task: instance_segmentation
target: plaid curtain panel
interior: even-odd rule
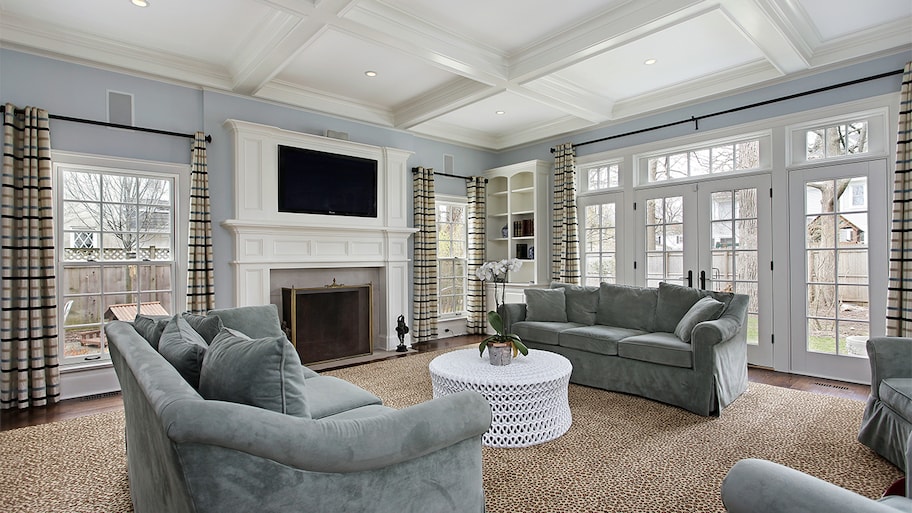
[[[475,176],[467,179],[466,183],[467,193],[467,292],[466,298],[467,322],[467,333],[472,334],[483,334],[486,330],[486,312],[484,282],[478,279],[474,273],[483,265],[485,256],[484,250],[486,234],[485,230],[486,216],[486,178]]]
[[[0,409],[40,407],[58,401],[60,395],[57,297],[55,269],[55,237],[53,215],[52,169],[48,112],[31,106],[18,111],[12,104],[6,104],[4,108],[2,178],[2,226],[0,230],[2,261],[2,297],[0,301]]]
[[[912,62],[906,64],[902,80],[898,127],[893,202],[887,313],[887,335],[892,336],[912,337]]]
[[[579,284],[581,280],[578,251],[579,246],[575,180],[575,151],[569,142],[555,147],[553,216],[552,229],[552,280],[566,283]]]
[[[214,271],[209,193],[205,133],[196,131],[192,149],[191,170],[191,184],[188,252],[187,299],[186,310],[192,313],[203,314],[214,308],[215,299],[214,286]]]
[[[414,252],[413,265],[414,269],[413,292],[413,337],[416,343],[437,339],[438,294],[437,281],[437,241],[434,178],[433,169],[414,168],[413,187],[414,227],[418,229],[414,237]]]

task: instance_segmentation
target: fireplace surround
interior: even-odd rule
[[[317,272],[331,276],[337,271],[368,273],[372,276],[375,309],[374,348],[393,351],[399,343],[395,328],[397,315],[409,313],[409,267],[408,239],[417,230],[408,226],[407,199],[410,190],[409,151],[368,145],[285,130],[276,127],[229,119],[224,124],[233,135],[234,151],[234,195],[235,217],[221,224],[232,233],[234,243],[235,302],[238,306],[276,304],[281,312],[281,287],[304,287],[300,282],[277,283],[272,274]],[[371,218],[288,213],[278,211],[277,200],[278,177],[277,148],[279,144],[378,160],[378,216]]]

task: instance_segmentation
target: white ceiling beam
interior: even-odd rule
[[[245,46],[247,50],[237,59],[238,65],[232,67],[234,83],[232,88],[234,92],[253,96],[288,65],[298,53],[308,46],[338,15],[351,7],[356,0],[322,0],[312,9],[299,9],[292,13],[286,7],[276,11],[269,23],[252,33]]]
[[[396,128],[407,129],[466,106],[503,92],[504,88],[493,87],[474,81],[463,78],[459,78],[447,83],[396,109],[394,117]]]
[[[731,23],[745,35],[783,75],[809,69],[812,52],[806,36],[796,29],[794,17],[786,16],[773,4],[760,0],[756,3],[739,0],[720,0],[721,11]]]
[[[521,52],[510,60],[510,81],[521,84],[554,73],[579,62],[694,16],[707,8],[703,0],[638,0],[628,2],[535,45]]]

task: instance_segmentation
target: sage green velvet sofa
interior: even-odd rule
[[[473,392],[464,392],[398,410],[384,406],[375,395],[336,377],[322,376],[302,366],[294,348],[281,331],[275,305],[211,311],[207,316],[180,315],[163,320],[138,316],[133,324],[114,320],[105,327],[114,366],[122,388],[126,421],[126,450],[131,495],[136,513],[327,512],[483,512],[481,436],[491,424],[491,409],[485,398]]]
[[[549,289],[525,289],[526,303],[504,304],[500,309],[507,332],[517,334],[527,347],[555,352],[568,358],[574,367],[569,381],[577,384],[636,395],[674,405],[703,416],[717,416],[747,388],[746,319],[749,298],[745,295],[706,291],[664,283],[655,288],[602,283],[599,287],[552,283]]]

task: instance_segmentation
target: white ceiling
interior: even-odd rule
[[[912,49],[912,0],[503,0],[150,0],[147,8],[134,7],[129,0],[0,0],[0,45],[95,66],[238,93],[484,149],[500,150],[691,103],[888,53]],[[377,77],[366,77],[366,70],[377,71]]]

